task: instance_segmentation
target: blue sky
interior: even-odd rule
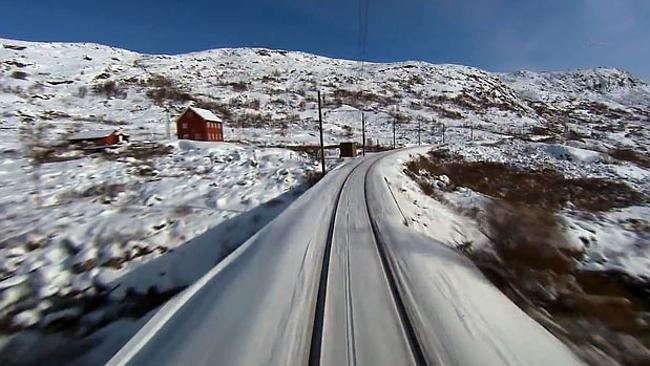
[[[369,0],[367,49],[366,58],[372,61],[421,60],[437,63],[457,63],[498,71],[512,71],[520,69],[551,70],[598,66],[614,66],[629,70],[650,82],[650,0]],[[256,46],[305,51],[328,56],[355,59],[360,57],[359,47],[358,2],[351,0],[220,0],[128,0],[95,1],[91,0],[1,0],[0,5],[0,37],[40,41],[90,41],[150,53],[177,53],[221,47]]]

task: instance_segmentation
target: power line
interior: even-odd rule
[[[364,70],[367,44],[368,24],[368,14],[369,0],[358,0],[358,24],[359,28],[358,41],[358,58],[360,62],[357,77],[357,82],[359,89],[359,99],[361,99],[362,89],[363,89],[362,82],[364,74]],[[366,146],[365,121],[363,110],[361,111],[362,133],[362,141],[363,155],[365,155]]]
[[[360,65],[358,78],[361,79],[363,76],[367,49],[368,27],[369,0],[358,0],[358,22],[359,26],[358,45],[358,56],[360,61]]]

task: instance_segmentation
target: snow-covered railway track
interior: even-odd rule
[[[321,275],[321,280],[309,362],[310,365],[393,365],[397,364],[412,365],[425,365],[424,357],[401,297],[381,240],[374,231],[366,196],[366,181],[370,168],[380,159],[379,155],[365,160],[351,171],[336,200],[336,208],[333,214]]]
[[[188,289],[165,305],[144,328],[119,351],[108,364],[115,365],[310,365],[335,366],[368,365],[580,365],[580,361],[552,335],[527,316],[487,281],[466,258],[407,227],[399,208],[399,197],[392,196],[383,172],[388,152],[357,159],[332,172],[273,221]]]
[[[380,160],[376,159],[371,166],[365,173],[364,190],[364,197],[373,235],[380,255],[383,267],[390,285],[391,292],[395,300],[400,317],[408,338],[409,343],[414,359],[418,365],[426,365],[425,356],[416,334],[412,319],[409,317],[407,309],[399,292],[398,281],[392,270],[393,265],[387,253],[387,245],[381,237],[377,228],[377,224],[373,218],[370,207],[368,204],[368,191],[367,187],[369,172]],[[405,225],[407,225],[406,219],[400,209]],[[391,195],[397,204],[397,202],[392,192]]]
[[[335,198],[334,210],[332,212],[327,238],[325,251],[321,268],[319,287],[317,296],[311,340],[311,344],[309,358],[309,366],[315,366],[320,364],[323,330],[323,325],[325,314],[325,302],[327,290],[327,284],[329,276],[329,272],[331,257],[331,251],[335,224],[340,200],[346,183],[352,174],[359,166],[355,166],[347,175]]]

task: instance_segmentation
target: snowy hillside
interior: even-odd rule
[[[502,76],[503,80],[510,84],[523,98],[533,101],[556,102],[576,100],[586,100],[605,103],[610,102],[617,102],[624,105],[633,106],[637,104],[646,105],[650,102],[650,91],[641,80],[624,70],[600,68],[601,69],[583,70],[564,72],[549,72],[535,73],[527,71],[520,71]]]
[[[565,124],[577,133],[596,136],[605,146],[624,145],[645,149],[648,135],[641,125],[650,118],[650,87],[626,72],[614,69],[603,69],[550,73],[519,72],[506,75],[490,73],[470,67],[412,62],[389,64],[356,63],[300,53],[260,49],[220,49],[175,56],[146,55],[94,44],[49,44],[2,40],[0,51],[2,129],[6,133],[5,144],[18,145],[18,131],[23,123],[47,124],[49,136],[86,128],[121,127],[139,138],[164,138],[166,121],[175,117],[183,105],[194,104],[212,110],[226,120],[226,139],[276,144],[289,143],[316,144],[317,140],[316,91],[320,89],[324,97],[326,138],[328,142],[350,139],[360,140],[360,108],[367,111],[368,137],[388,143],[392,138],[392,120],[399,119],[398,138],[401,143],[416,142],[417,120],[423,122],[423,139],[428,142],[438,137],[440,122],[452,127],[472,125],[495,132],[528,133],[535,127],[548,129],[547,133],[563,133]]]

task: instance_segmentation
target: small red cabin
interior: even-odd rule
[[[223,132],[223,124],[221,119],[208,110],[194,107],[189,107],[176,119],[177,135],[179,139],[185,139],[203,141],[224,141]]]
[[[118,130],[96,130],[92,131],[82,131],[67,138],[70,143],[83,145],[104,146],[116,145],[124,141],[128,141],[129,137],[125,134]]]

